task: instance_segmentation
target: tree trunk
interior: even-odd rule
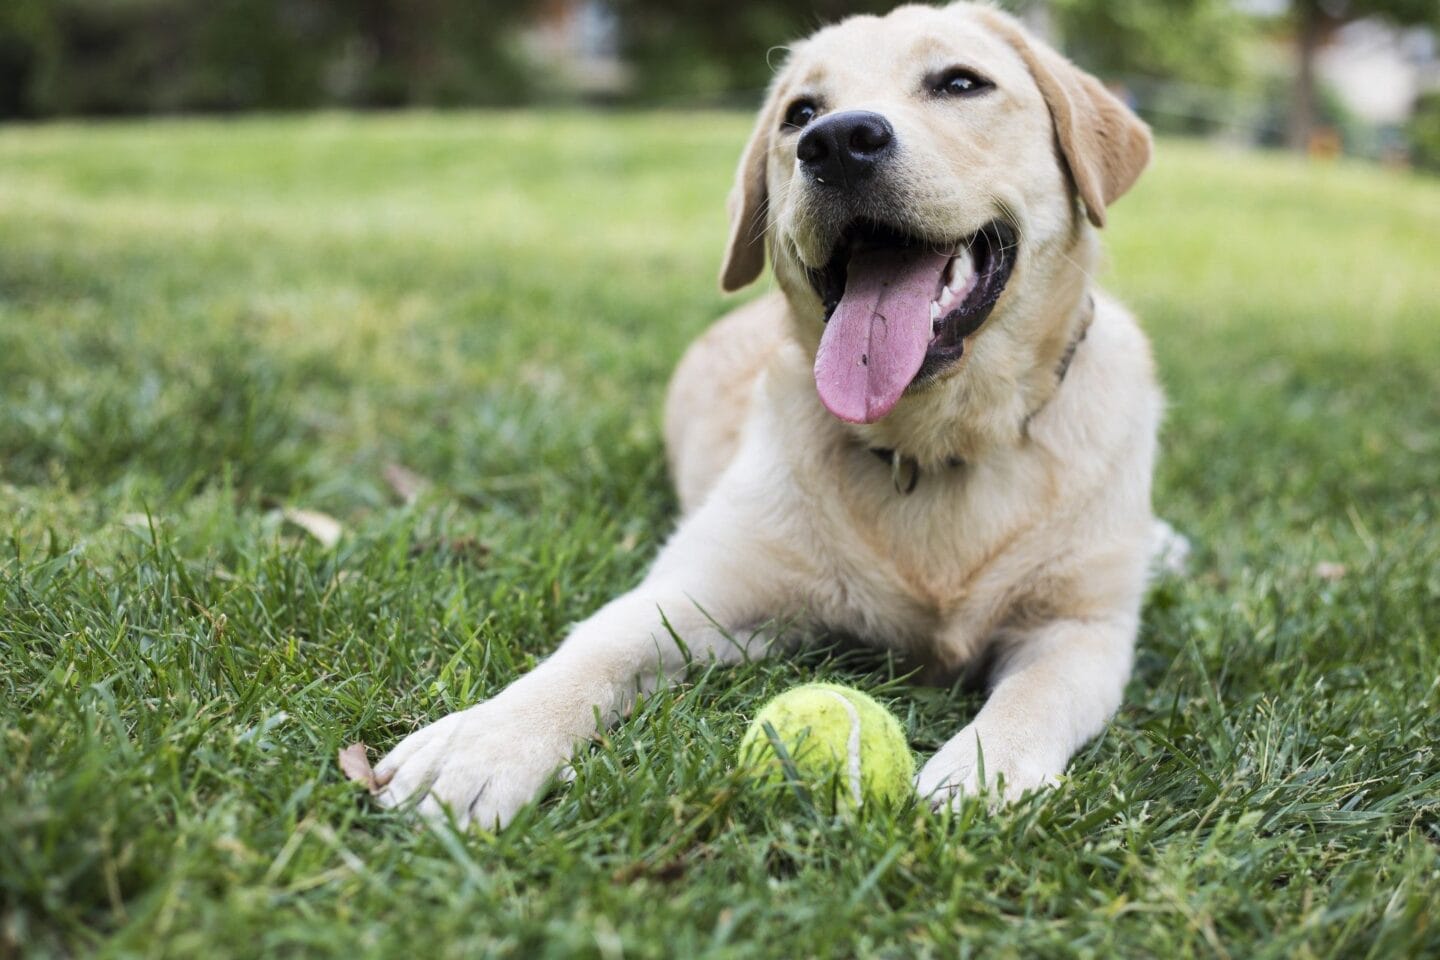
[[[1323,36],[1324,14],[1315,0],[1298,0],[1295,4],[1296,25],[1296,73],[1289,120],[1288,141],[1291,148],[1302,151],[1308,148],[1317,123],[1317,97],[1315,67],[1316,58]]]

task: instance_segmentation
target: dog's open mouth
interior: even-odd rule
[[[846,229],[825,267],[809,271],[811,281],[825,306],[826,327],[816,359],[815,376],[822,402],[837,418],[854,423],[872,423],[888,414],[911,385],[926,380],[962,358],[966,339],[982,327],[1005,287],[1015,262],[1016,236],[1011,226],[998,219],[969,237],[941,245],[882,225],[860,220]]]

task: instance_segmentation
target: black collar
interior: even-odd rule
[[[1068,344],[1056,368],[1056,386],[1057,390],[1067,375],[1079,345],[1086,337],[1095,317],[1095,303],[1093,294],[1087,296],[1086,313],[1077,330]],[[1027,417],[1027,422],[1045,406],[1049,398]]]
[[[905,495],[912,493],[918,485],[921,471],[917,460],[894,449],[882,448],[869,448],[870,453],[891,467],[892,481],[898,494]],[[1079,345],[1086,337],[1094,319],[1095,303],[1093,295],[1087,295],[1086,313],[1077,330],[1065,349],[1055,370],[1057,391],[1068,373]],[[1022,432],[1028,432],[1029,422],[1043,410],[1053,396],[1049,397],[1027,415],[1022,425]],[[964,466],[965,461],[957,456],[947,459],[947,467],[954,469]]]

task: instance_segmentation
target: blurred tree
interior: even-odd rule
[[[1293,22],[1296,57],[1295,78],[1288,128],[1288,143],[1294,149],[1307,150],[1317,127],[1317,91],[1316,60],[1318,52],[1336,29],[1350,21],[1372,16],[1382,17],[1400,25],[1432,24],[1440,28],[1440,3],[1435,0],[1291,0],[1290,13]]]
[[[321,33],[321,0],[216,0],[206,4],[193,0],[6,0],[0,15],[0,71],[4,71],[2,114],[29,116],[70,113],[101,114],[200,109],[226,109],[260,104],[280,107],[309,105],[319,100],[319,64],[326,48]]]
[[[854,13],[884,12],[895,6],[893,0],[776,0],[770,3],[737,5],[723,0],[614,0],[624,26],[627,51],[642,77],[641,89],[659,91],[658,97],[692,96],[710,91],[753,91],[764,86],[771,74],[770,63],[756,53]],[[1105,75],[1142,75],[1149,78],[1180,78],[1200,83],[1229,84],[1239,73],[1238,45],[1246,23],[1228,0],[1052,0],[1009,0],[1001,5],[1020,12],[1037,12],[1053,24],[1065,49],[1084,65]]]
[[[729,0],[614,0],[614,7],[622,22],[623,53],[633,63],[639,82],[635,89],[657,100],[756,93],[770,82],[772,59],[764,53],[771,47],[809,34],[822,25],[855,13],[884,12],[895,6],[894,0],[778,0],[766,3],[737,4]]]
[[[0,0],[0,116],[308,108],[333,103],[373,106],[457,103],[508,103],[524,97],[529,80],[511,45],[514,29],[533,5],[525,0]]]
[[[27,116],[33,114],[41,67],[51,58],[49,53],[57,41],[51,15],[49,0],[5,0],[0,6],[0,116]]]
[[[1412,149],[1414,162],[1418,169],[1440,174],[1440,90],[1423,95],[1417,103],[1407,131]]]
[[[1215,87],[1228,87],[1240,76],[1240,42],[1246,33],[1246,20],[1229,0],[1054,0],[1050,7],[1061,45],[1079,63],[1102,76],[1117,77],[1137,76],[1150,79],[1177,79]]]
[[[420,103],[440,105],[462,103],[501,104],[524,99],[527,89],[526,66],[511,45],[513,30],[534,8],[533,0],[334,0],[332,6],[340,12],[349,51],[352,89],[343,91],[349,100],[369,106],[397,106]]]

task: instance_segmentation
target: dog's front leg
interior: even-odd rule
[[[406,738],[376,767],[377,780],[386,784],[378,799],[388,807],[418,798],[418,812],[432,819],[444,819],[446,809],[460,825],[475,821],[489,828],[506,824],[570,758],[577,744],[595,735],[597,713],[602,725],[612,724],[629,711],[637,694],[651,690],[660,679],[680,676],[690,658],[732,661],[746,655],[764,655],[766,643],[754,630],[767,619],[784,613],[787,572],[769,559],[775,556],[752,530],[765,529],[715,491],[706,506],[686,522],[667,545],[643,583],[578,625],[556,653],[490,700],[443,718]]]
[[[940,802],[995,789],[1004,800],[1018,799],[1025,791],[1054,783],[1078,748],[1101,731],[1118,707],[1130,670],[1137,624],[1134,616],[1120,616],[1113,620],[1061,620],[1009,638],[993,677],[992,693],[972,723],[945,744],[923,768],[916,782],[921,795]]]

